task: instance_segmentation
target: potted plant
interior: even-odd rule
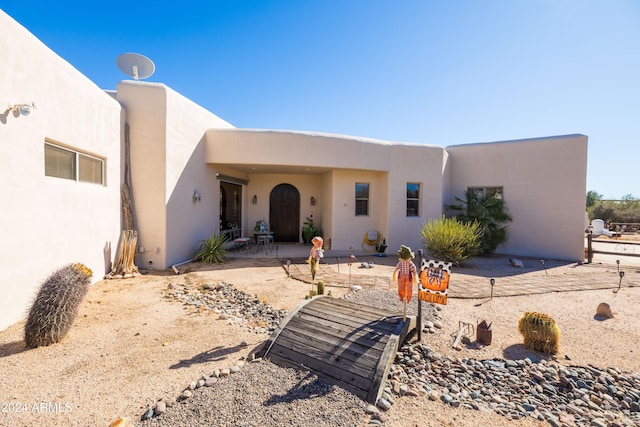
[[[303,222],[302,232],[303,244],[310,244],[312,238],[320,234],[320,230],[314,223],[313,216],[306,217],[304,224]]]

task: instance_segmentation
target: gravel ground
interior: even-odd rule
[[[142,422],[145,427],[162,426],[195,426],[199,425],[216,426],[352,426],[361,425],[366,405],[362,400],[338,387],[328,385],[309,373],[289,368],[282,368],[266,361],[259,361],[247,365],[239,372],[223,378],[210,387],[203,387],[195,390],[192,397],[172,405],[164,415]]]
[[[200,387],[194,390],[191,398],[170,402],[166,412],[160,416],[143,421],[142,427],[211,425],[220,426],[352,426],[365,425],[368,418],[366,411],[369,404],[339,387],[327,384],[311,373],[295,369],[279,367],[267,361],[259,360],[246,364],[236,373],[220,378],[211,387]],[[367,306],[381,308],[397,312],[402,310],[402,304],[393,292],[389,292],[363,289],[343,296],[346,300]],[[426,303],[423,315],[424,320],[439,318],[438,308]],[[410,304],[417,305],[416,298]]]

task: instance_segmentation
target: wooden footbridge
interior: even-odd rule
[[[410,315],[403,321],[403,316],[332,297],[317,296],[296,307],[279,325],[265,345],[264,357],[281,366],[300,368],[309,370],[328,383],[338,385],[370,403],[375,403],[379,398],[399,346],[416,325],[416,318]]]

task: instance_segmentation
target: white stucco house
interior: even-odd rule
[[[429,218],[440,218],[446,206],[470,188],[500,190],[514,219],[510,227],[510,240],[499,252],[517,255],[573,260],[583,260],[587,151],[587,137],[579,134],[445,147],[296,131],[239,129],[161,83],[123,80],[110,92],[98,87],[4,12],[0,13],[0,107],[0,138],[5,154],[0,157],[0,182],[2,254],[0,264],[0,330],[23,318],[36,289],[49,274],[66,263],[81,262],[93,269],[95,281],[110,271],[122,227],[121,185],[124,181],[126,141],[130,149],[131,186],[139,248],[137,264],[140,268],[163,269],[190,258],[201,240],[235,222],[249,236],[256,221],[263,219],[270,223],[276,242],[301,242],[301,225],[311,213],[333,250],[358,249],[368,229],[382,232],[390,249],[404,244],[421,248],[418,230]]]

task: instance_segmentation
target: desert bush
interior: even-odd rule
[[[34,348],[41,346],[46,346],[60,341],[69,331],[77,315],[80,304],[86,295],[92,274],[91,270],[82,264],[68,264],[53,273],[41,286],[31,307],[25,327],[25,341],[28,346]]]
[[[481,248],[481,243],[482,231],[480,225],[476,222],[464,223],[455,218],[447,218],[443,217],[439,220],[431,219],[424,223],[420,231],[420,235],[427,252],[432,257],[442,261],[451,262],[457,265],[463,261],[477,254]]]
[[[224,245],[228,240],[227,236],[214,233],[208,238],[201,241],[201,244],[194,254],[194,259],[210,264],[215,263],[224,263],[227,258],[227,251],[224,247]]]

